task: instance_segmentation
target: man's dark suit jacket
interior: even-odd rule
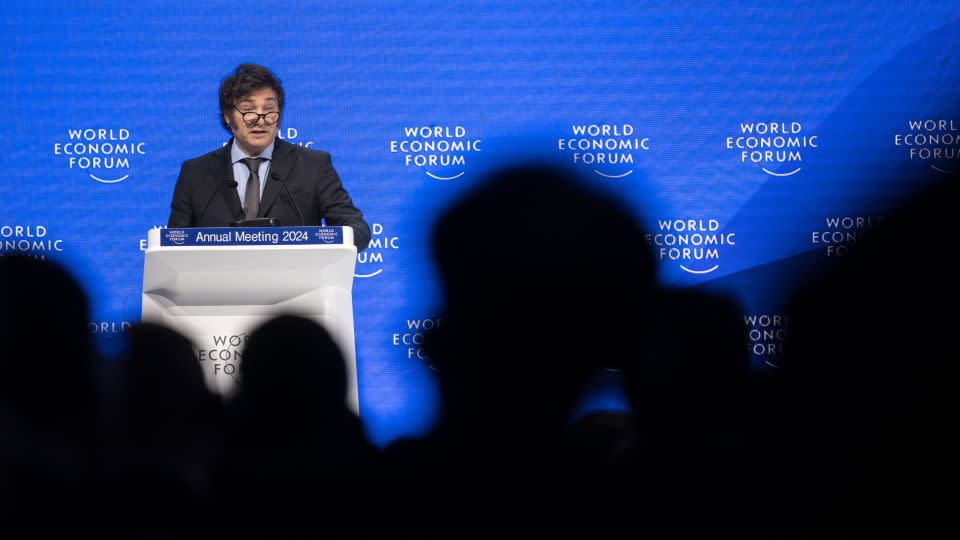
[[[281,226],[296,226],[301,224],[299,216],[286,191],[274,175],[284,180],[298,205],[306,225],[320,225],[322,217],[330,226],[349,226],[353,228],[355,245],[359,251],[368,246],[371,236],[369,226],[343,186],[327,152],[313,150],[286,142],[276,139],[268,178],[260,179],[265,183],[257,217],[276,217]],[[183,163],[174,191],[168,227],[222,227],[245,217],[236,187],[229,185],[235,181],[231,159],[232,140],[222,148]]]

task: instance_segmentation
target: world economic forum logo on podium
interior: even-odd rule
[[[123,128],[116,129],[96,128],[67,129],[67,140],[54,143],[53,154],[67,156],[68,169],[78,169],[84,171],[90,179],[103,184],[116,184],[130,178],[131,160],[146,154],[145,142],[132,140],[130,130]]]
[[[166,229],[161,232],[166,236],[168,241],[176,245],[183,245],[187,239],[187,232],[181,229]]]
[[[336,242],[336,231],[332,229],[320,229],[316,231],[315,235],[317,239],[324,243],[330,244]]]

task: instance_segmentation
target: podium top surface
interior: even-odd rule
[[[349,295],[356,258],[351,227],[271,227],[259,228],[225,227],[216,228],[153,229],[149,231],[144,261],[143,292],[170,306],[276,306],[321,289],[338,289]]]
[[[216,227],[151,229],[148,233],[147,251],[181,250],[185,248],[215,249],[222,248],[235,249],[239,247],[255,249],[292,248],[306,247],[316,249],[326,246],[343,248],[348,247],[355,249],[353,242],[353,231],[351,227],[313,226],[295,226],[293,227]]]

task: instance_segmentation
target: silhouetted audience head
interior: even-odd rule
[[[642,313],[653,282],[653,259],[637,221],[626,207],[610,195],[593,188],[570,169],[532,163],[496,171],[440,216],[433,229],[432,246],[444,291],[444,324],[426,336],[424,348],[439,371],[447,415],[469,417],[475,426],[512,423],[531,433],[556,430],[568,421],[571,406],[579,396],[586,376],[603,366],[617,364],[634,340],[638,313]]]
[[[745,507],[751,479],[745,464],[751,451],[746,414],[751,404],[748,392],[749,357],[747,331],[743,322],[743,312],[738,303],[724,296],[691,289],[669,289],[661,292],[653,303],[645,308],[656,314],[642,340],[637,342],[633,359],[623,370],[626,391],[634,412],[638,440],[634,463],[620,474],[632,480],[633,493],[643,493],[650,511],[649,523],[679,536],[700,535],[715,527],[734,533],[729,518]],[[685,519],[687,512],[696,514],[697,519]]]
[[[108,451],[112,477],[110,506],[121,514],[115,522],[125,527],[130,537],[173,536],[185,530],[207,531],[215,509],[215,477],[222,448],[222,415],[220,399],[207,389],[197,357],[189,340],[172,329],[152,323],[140,323],[126,331],[128,345],[125,356],[118,361],[122,382],[117,414],[121,419]],[[137,492],[135,500],[128,497],[131,492]]]
[[[239,391],[227,401],[227,441],[220,481],[221,491],[232,496],[226,507],[239,515],[225,527],[233,535],[247,536],[270,530],[302,530],[315,524],[315,502],[322,501],[325,523],[331,526],[347,521],[346,509],[355,508],[358,494],[374,493],[369,480],[377,477],[376,453],[366,440],[359,419],[347,405],[348,380],[344,356],[326,329],[312,320],[297,316],[285,315],[270,320],[252,332],[243,354]]]
[[[241,384],[238,392],[234,399],[245,410],[279,425],[289,420],[318,422],[326,417],[344,414],[346,410],[347,378],[345,359],[339,348],[325,328],[313,321],[299,316],[285,315],[271,319],[252,332],[243,354]]]
[[[0,355],[0,406],[11,408],[19,418],[38,428],[58,430],[74,430],[90,421],[97,412],[97,395],[93,348],[88,328],[89,318],[87,298],[79,285],[60,265],[25,256],[7,255],[0,258],[0,298],[5,315],[3,351]]]
[[[168,437],[183,436],[197,430],[208,430],[215,429],[220,407],[219,398],[208,390],[193,347],[189,340],[172,329],[152,323],[141,323],[127,330],[128,352],[124,365],[126,400],[126,408],[130,428],[147,436]]]
[[[48,519],[50,508],[64,508],[64,515],[82,519],[95,503],[95,489],[96,424],[100,410],[93,351],[88,330],[89,315],[86,297],[74,279],[60,265],[20,255],[0,256],[0,307],[2,311],[0,363],[0,499],[2,520],[7,530],[15,530],[18,524],[29,525],[31,532],[42,534],[61,530],[65,521]]]

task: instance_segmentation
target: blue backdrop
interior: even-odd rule
[[[538,155],[576,165],[593,182],[626,198],[645,222],[666,283],[727,289],[743,300],[756,369],[774,369],[789,325],[781,313],[784,294],[816,264],[838,256],[919,182],[959,168],[957,103],[960,6],[956,1],[868,2],[577,2],[573,3],[412,1],[246,4],[245,2],[32,2],[32,7],[2,7],[2,135],[0,139],[0,248],[65,261],[89,289],[94,310],[90,328],[107,352],[125,327],[138,321],[145,232],[165,223],[180,162],[219,147],[228,137],[219,124],[216,91],[220,80],[240,62],[264,63],[282,79],[288,96],[281,137],[331,154],[345,185],[374,228],[373,245],[359,256],[354,294],[361,410],[370,435],[378,443],[430,428],[438,402],[431,371],[418,355],[420,334],[439,320],[437,290],[425,247],[429,225],[440,209],[486,171],[520,155]],[[601,378],[583,408],[623,406],[611,377]],[[509,305],[489,324],[485,346],[496,359],[498,330],[512,322]],[[553,265],[557,255],[532,249],[529,256]],[[609,253],[603,263],[617,273],[618,253]]]

